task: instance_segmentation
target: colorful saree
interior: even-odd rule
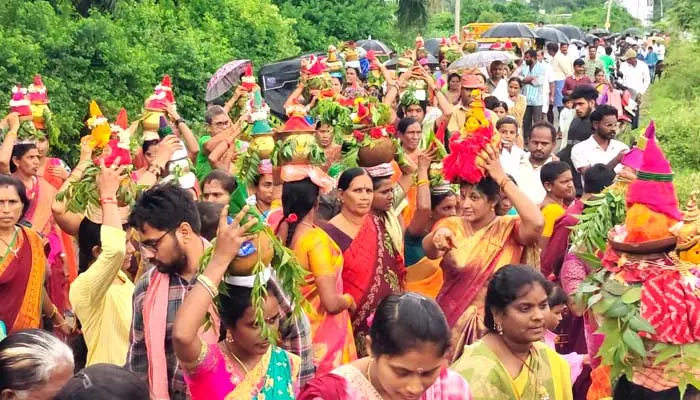
[[[384,400],[362,372],[352,365],[343,365],[330,373],[316,378],[308,383],[297,400]],[[460,375],[444,367],[434,384],[430,386],[419,400],[471,400],[470,386]]]
[[[44,239],[48,244],[48,262],[49,272],[46,284],[48,294],[54,304],[62,314],[70,308],[68,302],[68,280],[64,271],[64,263],[62,255],[64,248],[60,230],[53,220],[51,207],[57,192],[56,188],[43,178],[38,177],[34,179],[33,188],[27,190],[27,195],[30,201],[30,205],[25,215],[25,219],[31,222],[33,229],[42,234]]]
[[[483,323],[485,294],[488,280],[503,265],[520,263],[523,255],[523,246],[516,241],[516,234],[520,221],[518,217],[503,216],[497,217],[487,226],[475,232],[468,231],[469,227],[465,226],[460,216],[443,219],[436,224],[433,231],[443,227],[450,229],[454,234],[454,242],[457,247],[445,255],[441,264],[444,274],[444,284],[436,300],[444,312],[452,332],[452,362],[458,357],[463,346],[475,342],[486,331]]]
[[[300,360],[298,356],[291,354],[280,348],[269,348],[267,352],[256,366],[246,374],[241,369],[240,364],[225,355],[218,344],[203,345],[204,360],[192,370],[184,374],[192,400],[236,400],[240,399],[263,400],[293,400],[298,389],[297,384],[299,374]]]
[[[470,383],[473,400],[572,400],[572,393],[569,367],[566,361],[553,350],[543,343],[533,343],[533,347],[519,375],[515,378],[511,377],[501,362],[485,342],[481,341],[464,347],[464,353],[451,368]]]
[[[345,310],[336,314],[329,313],[323,307],[318,289],[316,285],[316,279],[323,276],[331,276],[335,279],[337,293],[343,294],[342,270],[343,266],[343,257],[339,248],[322,229],[315,227],[296,240],[293,250],[299,261],[308,272],[306,279],[306,285],[301,288],[303,294],[313,308],[307,313],[311,324],[313,337],[312,342],[314,361],[317,375],[322,375],[341,365],[349,363],[357,358],[349,311]]]
[[[40,328],[41,321],[42,290],[45,278],[46,262],[42,240],[37,233],[27,228],[21,228],[15,238],[17,253],[8,251],[0,262],[0,291],[3,295],[3,305],[0,309],[0,320],[5,322],[8,332],[18,331],[23,329]]]
[[[405,272],[402,258],[399,252],[395,251],[392,239],[388,233],[381,217],[371,214],[366,216],[363,224],[354,239],[329,223],[323,228],[343,252],[344,263],[342,271],[342,280],[344,291],[352,296],[357,306],[357,310],[352,319],[352,324],[358,356],[362,357],[366,355],[365,338],[369,331],[367,319],[376,309],[379,303],[388,295],[401,292],[404,288]]]

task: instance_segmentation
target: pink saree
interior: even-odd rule
[[[218,343],[206,346],[206,355],[203,361],[192,370],[184,374],[192,400],[232,400],[237,399],[268,400],[272,399],[285,400],[293,400],[298,390],[298,380],[300,365],[300,358],[280,348],[271,346],[255,367],[246,374],[237,362],[229,359],[222,351]]]

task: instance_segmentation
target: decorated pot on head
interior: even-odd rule
[[[12,89],[12,96],[9,103],[10,109],[10,113],[17,113],[18,115],[20,124],[17,136],[18,138],[18,143],[26,143],[35,142],[38,138],[44,136],[42,132],[35,128],[33,121],[32,111],[30,105],[30,101],[27,95],[27,90],[18,84]]]
[[[302,72],[304,73],[306,80],[306,87],[312,91],[323,91],[331,88],[330,76],[327,71],[327,67],[324,59],[313,54],[307,59],[302,59]]]
[[[145,108],[146,111],[142,121],[144,141],[146,137],[157,138],[160,127],[160,117],[166,115],[168,105],[175,105],[175,101],[172,89],[171,79],[169,75],[164,75],[161,83],[155,87],[154,94],[149,97],[146,101]]]
[[[464,75],[462,79],[462,86],[466,88],[473,88],[472,96],[474,100],[467,111],[464,125],[461,129],[460,134],[450,138],[450,154],[446,156],[443,162],[444,175],[446,179],[453,183],[462,182],[473,184],[477,183],[486,176],[483,160],[487,145],[491,145],[495,150],[500,152],[501,138],[499,133],[486,116],[484,103],[481,99],[480,91],[481,84],[474,75]]]
[[[370,63],[369,68],[369,72],[367,76],[367,85],[370,87],[382,88],[384,81],[384,77],[380,69],[379,65],[379,61],[376,57],[373,51],[367,51],[367,59]]]
[[[191,189],[195,190],[196,181],[196,177],[193,171],[193,167],[183,142],[180,140],[181,145],[179,149],[174,151],[167,165],[168,174],[163,180],[163,182],[168,182],[175,181],[177,185],[184,189]],[[165,116],[160,116],[160,125],[158,133],[161,139],[174,133],[169,125]]]
[[[249,211],[241,222],[241,225],[245,224],[249,219],[256,219],[258,222],[248,231],[253,237],[242,245],[237,255],[229,265],[227,270],[227,274],[235,276],[244,276],[251,275],[257,266],[269,266],[274,256],[274,250],[271,239],[263,228],[263,221],[261,216],[257,212],[254,207],[249,207]],[[239,182],[234,193],[231,194],[229,202],[229,214],[230,218],[234,218],[247,205],[248,195],[245,182]]]
[[[335,46],[331,45],[328,48],[328,58],[326,59],[326,63],[329,73],[331,77],[342,78],[344,77],[344,66],[342,60],[339,59],[337,55],[337,50]]]
[[[371,167],[392,161],[400,147],[396,135],[395,127],[391,123],[391,110],[388,106],[373,99],[373,101],[358,99],[350,116],[354,127],[351,142],[344,143],[343,150],[346,154],[352,151],[357,154],[354,160],[344,156],[345,162],[352,162],[344,167],[360,166],[365,167]]]
[[[275,142],[275,134],[270,125],[268,120],[269,112],[269,108],[262,98],[259,90],[252,93],[253,97],[250,102],[250,106],[252,111],[250,115],[250,120],[252,124],[249,149],[258,153],[260,159],[268,159],[274,150]]]
[[[255,90],[260,90],[257,86],[256,79],[253,72],[253,68],[251,63],[247,63],[245,66],[244,72],[241,78],[240,87],[246,92],[238,98],[231,110],[231,116],[232,120],[236,120],[246,113],[250,112],[250,102],[252,94]]]
[[[346,46],[343,52],[343,55],[345,62],[346,67],[348,67],[360,69],[359,55],[358,50],[354,41],[349,41],[344,45]]]
[[[93,149],[104,149],[111,137],[111,127],[106,117],[102,113],[97,103],[93,99],[89,106],[89,110],[90,116],[85,123],[88,128],[91,132],[89,138],[89,142]]]
[[[283,127],[276,132],[277,142],[277,147],[272,161],[277,165],[281,165],[293,163],[300,164],[323,164],[325,161],[325,156],[322,149],[317,145],[315,134],[315,128],[307,118],[305,107],[297,102],[288,107],[286,111],[288,118]]]
[[[427,52],[425,48],[425,42],[421,35],[418,35],[415,40],[416,56],[417,60],[422,58],[427,57]]]
[[[413,67],[414,61],[409,50],[402,55],[402,56],[398,58],[397,63],[397,69],[398,75],[402,74],[409,71]]]
[[[34,78],[33,83],[28,88],[28,95],[31,105],[30,105],[32,113],[34,125],[36,129],[42,130],[46,130],[46,123],[45,114],[50,112],[48,105],[49,101],[46,88],[42,81],[41,75],[37,74]]]

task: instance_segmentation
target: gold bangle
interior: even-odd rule
[[[426,185],[429,184],[429,180],[427,179],[420,179],[416,182],[416,186]]]
[[[53,320],[54,316],[57,314],[58,310],[56,306],[54,305],[52,305],[53,309],[52,308],[52,313],[47,317],[49,320]]]
[[[500,190],[503,191],[505,190],[505,186],[510,182],[512,182],[508,176],[507,176],[503,178],[503,179],[499,185]]]
[[[213,299],[214,298],[218,295],[218,290],[211,280],[205,275],[201,274],[197,276],[197,281],[202,284],[209,293]]]
[[[348,303],[348,308],[349,308],[354,304],[355,304],[354,298],[350,295],[346,293],[341,296],[345,299],[344,300]]]

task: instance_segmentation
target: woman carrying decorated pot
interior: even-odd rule
[[[280,319],[280,308],[275,296],[263,295],[260,304],[253,303],[252,296],[256,282],[265,286],[272,275],[270,267],[265,268],[256,276],[224,276],[243,243],[254,238],[246,233],[259,221],[253,217],[241,226],[241,220],[249,209],[245,206],[230,225],[227,220],[228,205],[221,214],[215,247],[211,259],[202,273],[197,276],[196,283],[186,296],[177,314],[173,328],[173,346],[180,365],[184,368],[186,381],[193,400],[202,399],[246,398],[255,399],[294,399],[299,371],[300,358],[278,347],[273,347],[269,341],[278,334]],[[218,309],[221,319],[220,342],[209,345],[199,337],[198,332],[214,298],[218,300]],[[256,319],[258,312],[263,314],[264,326],[258,325]],[[225,287],[227,292],[219,294],[220,287]]]
[[[494,273],[504,265],[521,262],[532,254],[543,229],[544,220],[538,207],[525,196],[504,172],[494,144],[500,142],[500,137],[483,115],[478,120],[470,116],[463,131],[471,134],[454,139],[450,145],[452,151],[443,163],[446,178],[453,182],[460,182],[461,216],[443,219],[436,224],[432,232],[425,237],[423,244],[426,256],[433,259],[444,257],[441,264],[444,274],[444,283],[437,300],[445,313],[453,335],[453,360],[460,355],[464,345],[474,343],[483,333],[484,299],[487,282]],[[497,216],[495,209],[501,193],[508,197],[517,211],[518,216]],[[482,145],[483,150],[474,152]]]
[[[315,225],[319,194],[330,192],[335,182],[318,167],[309,165],[286,165],[282,167],[281,176],[283,181],[282,198],[284,218],[276,232],[284,244],[293,250],[299,262],[307,272],[305,277],[306,283],[301,289],[304,296],[310,303],[312,310],[308,314],[311,324],[313,336],[313,352],[317,375],[322,375],[357,358],[350,317],[350,313],[355,311],[356,304],[352,296],[344,293],[342,280],[343,254],[338,246],[323,229]]]

